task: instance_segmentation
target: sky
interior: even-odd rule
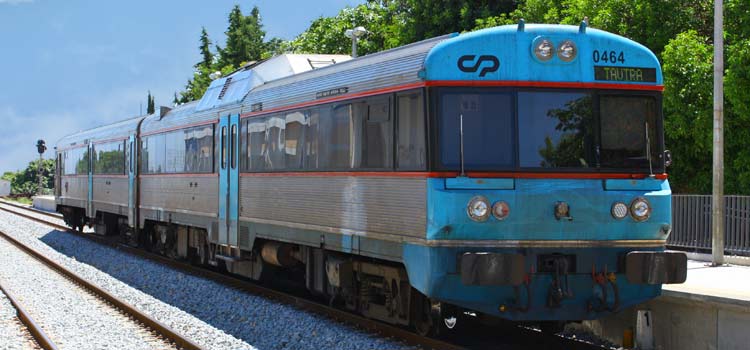
[[[0,0],[0,173],[24,169],[30,161],[38,158],[35,145],[37,139],[44,139],[49,147],[44,158],[54,158],[53,147],[61,137],[82,130],[110,123],[138,115],[149,91],[155,96],[156,105],[170,106],[175,91],[180,91],[192,74],[194,64],[200,61],[198,46],[201,27],[205,27],[213,41],[223,47],[228,13],[235,4],[239,4],[246,15],[254,6],[258,6],[268,38],[277,37],[290,40],[306,29],[313,20],[321,16],[332,16],[345,6],[355,6],[365,0],[297,0],[293,1],[271,0],[139,0],[117,1],[85,0]]]

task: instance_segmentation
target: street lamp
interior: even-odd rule
[[[352,39],[352,57],[357,57],[357,43],[358,39],[368,33],[368,32],[364,27],[360,26],[359,26],[352,29],[349,29],[345,31],[345,35],[350,38]]]

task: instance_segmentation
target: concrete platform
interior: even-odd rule
[[[55,212],[56,208],[55,196],[48,196],[33,196],[33,207],[37,209],[51,212]]]
[[[620,312],[604,319],[584,322],[585,326],[598,335],[618,344],[622,344],[623,332],[628,328],[636,330],[636,310],[650,310],[653,323],[654,349],[704,350],[709,349],[723,350],[750,349],[750,267],[729,265],[718,267],[709,267],[705,261],[688,261],[688,279],[684,284],[664,286],[662,296],[647,303]]]

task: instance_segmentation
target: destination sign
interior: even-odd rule
[[[627,67],[607,66],[594,66],[595,80],[610,81],[642,82],[647,82],[656,83],[656,68]]]
[[[348,93],[348,87],[341,87],[339,88],[329,90],[321,91],[320,91],[316,93],[316,99],[325,98]]]

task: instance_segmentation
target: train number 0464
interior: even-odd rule
[[[625,59],[623,51],[612,51],[604,50],[600,51],[595,49],[592,54],[593,61],[596,63],[602,62],[615,63],[625,63]]]

